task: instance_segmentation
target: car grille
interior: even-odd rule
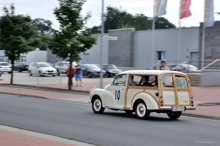
[[[47,71],[50,72],[54,72],[52,71]]]

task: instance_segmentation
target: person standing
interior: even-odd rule
[[[160,64],[160,67],[156,70],[170,70],[170,68],[166,66],[166,63],[163,59]]]
[[[75,73],[75,71],[74,67],[73,66],[71,70],[71,74],[70,78],[71,76],[70,85],[73,86],[73,84],[72,79]],[[70,72],[70,67],[68,67],[66,71],[67,71],[67,74],[69,78]],[[68,81],[69,83],[69,80]]]
[[[79,62],[77,62],[77,65],[75,67],[76,72],[75,76],[76,82],[76,87],[78,87],[80,81],[80,87],[82,87],[82,81],[81,70],[81,66]]]

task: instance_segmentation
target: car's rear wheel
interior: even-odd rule
[[[141,100],[137,102],[135,108],[135,113],[137,118],[142,119],[147,119],[149,117],[150,113],[147,109],[146,105],[145,105],[144,101],[141,101]]]
[[[32,72],[30,70],[29,72],[29,76],[32,76]]]
[[[177,119],[181,116],[182,112],[168,112],[167,114],[170,119]]]
[[[108,77],[110,77],[110,73],[107,72],[106,75]]]
[[[90,73],[87,74],[88,78],[92,78],[92,74]]]
[[[18,69],[18,72],[22,72],[22,70],[20,69]]]
[[[101,99],[99,97],[95,97],[93,101],[92,102],[92,108],[94,112],[94,113],[101,114],[103,113],[105,108],[103,108]]]

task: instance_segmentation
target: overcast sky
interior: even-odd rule
[[[53,12],[54,8],[59,5],[58,0],[0,0],[0,8],[1,6],[0,16],[3,15],[2,9],[4,5],[9,6],[13,2],[16,9],[15,13],[18,14],[31,15],[32,19],[37,18],[42,18],[47,20],[51,20],[53,24],[53,28],[59,29],[59,24]],[[138,13],[142,13],[147,16],[152,17],[153,13],[153,0],[105,0],[105,8],[110,5],[111,6],[120,8],[128,12],[133,14]],[[184,27],[199,26],[199,22],[202,22],[204,18],[204,0],[192,0],[191,8],[192,16],[187,18],[182,19],[181,26]],[[92,18],[88,22],[87,26],[101,25],[101,0],[86,0],[88,1],[84,4],[82,14],[85,15],[89,10],[92,14]],[[167,14],[163,16],[173,23],[178,27],[179,8],[179,4],[180,0],[168,0],[167,7]],[[215,12],[220,12],[220,0],[214,0],[214,6]],[[220,15],[215,15],[215,20],[218,21],[220,20]],[[105,11],[106,13],[106,8]]]

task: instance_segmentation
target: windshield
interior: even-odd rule
[[[87,65],[86,67],[89,69],[100,69],[98,66],[94,65]]]
[[[40,68],[41,67],[51,67],[51,65],[45,63],[43,64],[38,64]]]
[[[106,65],[106,68],[109,69],[116,69],[118,68],[114,65]]]

